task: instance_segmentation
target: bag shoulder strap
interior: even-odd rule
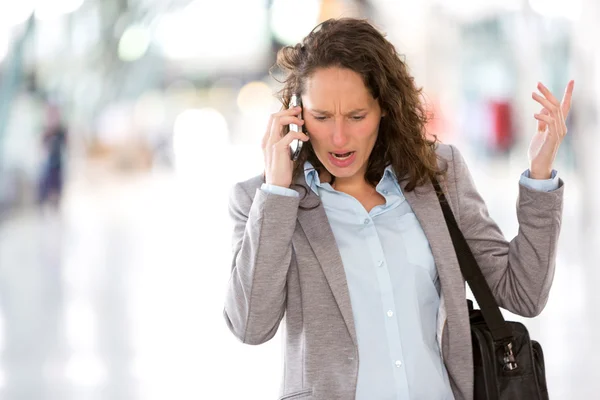
[[[442,189],[436,179],[432,177],[432,182],[435,188],[451,237],[463,276],[467,282],[479,306],[484,318],[484,320],[491,332],[493,339],[497,342],[505,342],[513,340],[511,329],[505,321],[489,287],[472,253],[470,248],[459,227]]]

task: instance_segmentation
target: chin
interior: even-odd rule
[[[333,166],[328,166],[327,170],[328,168],[329,173],[337,178],[348,178],[353,176],[357,173],[360,168],[352,166],[353,167],[345,168],[340,168]]]

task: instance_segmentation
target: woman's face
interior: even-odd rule
[[[348,183],[353,185],[363,183],[368,160],[377,138],[379,125],[382,114],[378,101],[372,97],[359,74],[351,70],[337,67],[316,70],[306,81],[305,88],[302,98],[305,127],[309,134],[311,143],[318,158],[332,176],[336,176],[336,184]]]

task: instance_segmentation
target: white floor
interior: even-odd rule
[[[228,182],[208,181],[213,188],[202,193],[206,178],[157,172],[150,175],[115,179],[77,179],[68,186],[62,214],[34,211],[21,212],[0,225],[0,398],[8,400],[235,399],[277,399],[281,373],[281,345],[279,336],[261,347],[239,344],[228,331],[222,317],[222,303],[230,266],[230,225],[227,210]],[[600,399],[600,376],[598,340],[600,298],[599,243],[580,228],[584,218],[578,210],[577,185],[569,181],[555,281],[547,307],[539,318],[525,321],[533,337],[544,345],[551,399]],[[518,177],[497,170],[490,185],[481,172],[473,174],[493,214],[508,237],[516,234],[515,200]]]

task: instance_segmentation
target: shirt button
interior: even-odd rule
[[[368,218],[364,220],[364,224],[366,225],[369,224],[370,220]]]
[[[392,317],[394,313],[393,312],[392,310],[388,310],[387,312],[387,316],[390,317]]]
[[[399,368],[400,368],[402,364],[400,360],[396,360],[398,361],[395,361],[395,366]]]
[[[384,265],[384,261],[382,260],[380,260],[378,264],[379,267],[382,267]]]
[[[388,191],[386,190],[381,191],[383,192],[383,194],[387,195],[388,193]]]

